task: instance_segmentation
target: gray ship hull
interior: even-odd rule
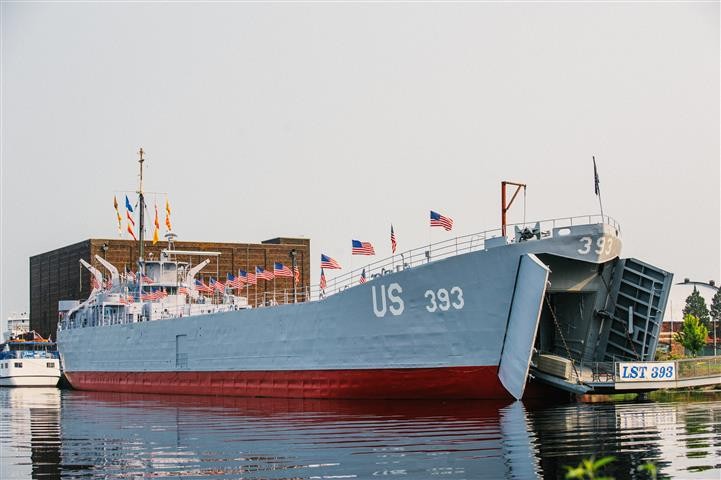
[[[320,398],[522,398],[548,287],[549,269],[536,253],[586,265],[603,264],[616,260],[621,247],[617,234],[605,224],[572,227],[567,234],[546,239],[510,244],[458,255],[385,275],[317,301],[144,322],[59,329],[58,343],[66,376],[74,388],[100,391]],[[596,253],[585,247],[588,238],[595,245],[601,237],[609,247]]]

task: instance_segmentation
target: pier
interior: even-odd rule
[[[671,389],[717,385],[721,385],[721,356],[712,356],[664,361],[642,361],[590,362],[576,362],[558,357],[551,360],[557,364],[561,363],[564,368],[548,368],[544,362],[537,361],[530,374],[537,380],[566,391],[579,394],[644,393],[662,389]]]

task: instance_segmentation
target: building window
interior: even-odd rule
[[[48,367],[46,368],[55,368],[55,366],[54,362],[47,362],[46,366]]]
[[[14,367],[17,368],[22,368],[22,362],[14,362]]]

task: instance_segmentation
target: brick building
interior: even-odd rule
[[[95,258],[95,254],[104,258],[123,272],[126,267],[136,271],[139,245],[136,241],[116,239],[90,239],[30,257],[30,328],[44,336],[55,335],[58,317],[58,300],[85,300],[91,292],[89,272],[79,264],[79,259],[83,259],[102,271],[106,271]],[[197,264],[208,258],[212,261],[195,277],[209,281],[210,277],[225,279],[228,272],[236,275],[239,269],[251,271],[258,265],[272,271],[274,262],[281,262],[285,265],[291,266],[290,251],[296,250],[296,263],[300,271],[300,281],[297,289],[301,294],[310,284],[310,239],[276,238],[258,244],[175,241],[174,250],[220,252],[220,256],[178,255],[177,260]],[[263,292],[293,290],[293,278],[279,278],[272,282],[259,281],[256,286],[250,286],[247,293],[250,298],[262,297]],[[167,249],[167,243],[161,242],[153,246],[149,241],[145,243],[145,259],[159,259],[161,250]]]

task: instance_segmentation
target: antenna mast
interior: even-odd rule
[[[140,177],[138,194],[139,196],[139,210],[140,208],[139,217],[139,255],[140,261],[144,261],[144,213],[145,207],[143,189],[143,173],[144,151],[141,146],[139,152]]]
[[[506,237],[506,232],[507,220],[506,215],[522,187],[524,190],[524,196],[526,189],[526,184],[507,181],[501,181],[501,219],[502,221],[501,226],[502,232],[502,236]],[[509,185],[515,186],[517,187],[510,200],[511,201],[507,201],[506,187]],[[525,220],[525,204],[524,206],[524,222]]]

